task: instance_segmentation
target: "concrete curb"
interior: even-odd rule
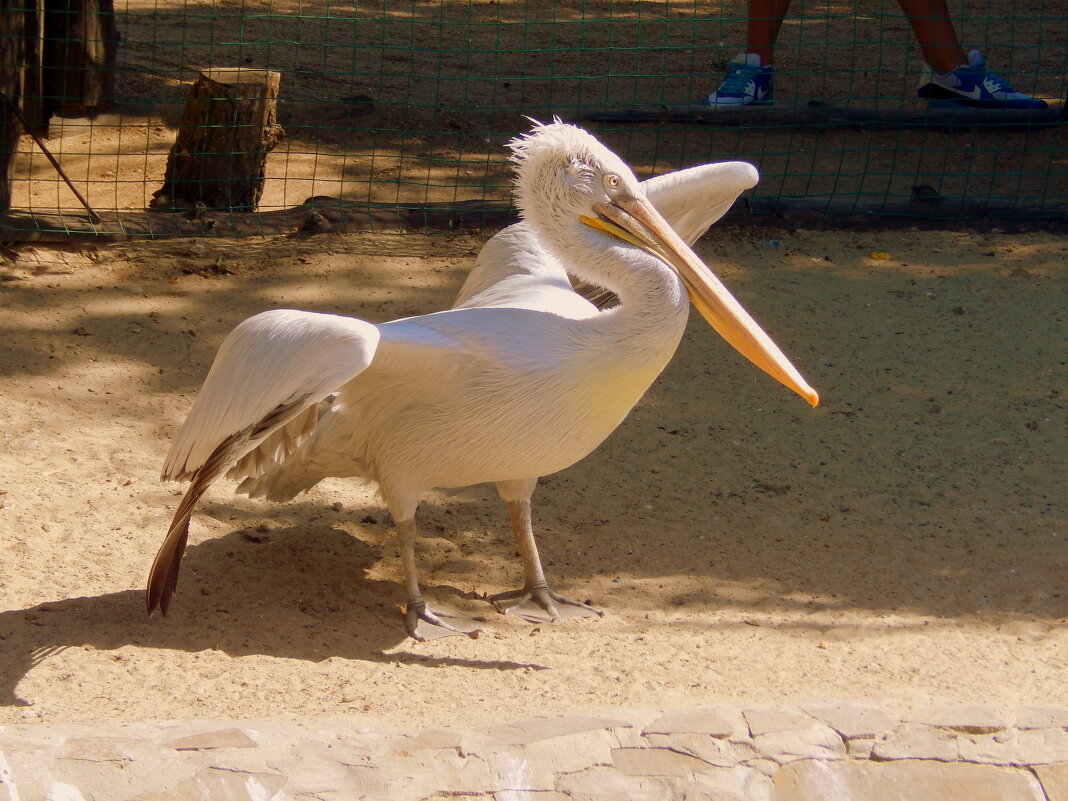
[[[0,801],[285,801],[292,799],[395,801],[441,801],[460,799],[500,801],[797,801],[814,799],[960,801],[1068,801],[1068,709],[1032,708],[1001,712],[981,707],[928,708],[893,715],[878,706],[854,702],[826,702],[781,709],[728,705],[668,710],[616,710],[606,714],[527,719],[474,729],[435,730],[368,728],[358,719],[222,721],[191,720],[128,724],[35,724],[0,727]]]

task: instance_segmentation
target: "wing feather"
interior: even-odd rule
[[[755,186],[760,178],[755,166],[745,162],[722,162],[697,166],[654,177],[643,182],[648,198],[665,219],[687,244],[692,245],[716,222],[724,215],[742,192]]]
[[[275,310],[255,316],[239,324],[224,342],[164,464],[162,479],[191,480],[149,573],[145,603],[149,613],[157,609],[166,614],[173,593],[186,544],[192,510],[205,491],[224,471],[259,471],[272,460],[283,458],[313,432],[318,419],[318,404],[371,364],[380,341],[377,326],[352,318],[288,310]]]
[[[261,431],[247,442],[250,451],[278,428],[287,424],[307,407],[320,402],[369,365],[380,340],[377,326],[354,318],[290,310],[275,310],[262,313],[240,323],[225,339],[187,418],[169,452],[162,471],[163,480],[181,480],[189,478],[225,440],[266,418],[280,405],[290,409],[288,418],[275,420],[274,428]],[[292,409],[293,399],[305,397],[304,405]],[[246,453],[233,454],[235,462]]]

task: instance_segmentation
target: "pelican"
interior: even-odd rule
[[[473,621],[452,619],[448,610],[428,607],[421,592],[415,553],[417,505],[424,491],[493,482],[506,505],[525,573],[522,588],[487,598],[502,612],[555,621],[573,615],[601,615],[601,611],[552,591],[543,572],[531,523],[531,497],[539,477],[565,469],[593,451],[618,425],[668,363],[684,333],[690,301],[719,334],[746,358],[815,406],[819,395],[689,246],[757,177],[754,167],[741,163],[706,165],[641,183],[619,157],[583,129],[553,120],[508,143],[516,170],[515,195],[522,219],[487,242],[451,310],[376,324],[350,317],[293,310],[266,311],[240,323],[225,339],[164,464],[162,479],[191,481],[150,570],[146,598],[148,612],[167,612],[176,584],[194,504],[222,474],[239,481],[237,492],[274,501],[287,501],[327,477],[355,477],[376,482],[400,538],[407,593],[405,629],[416,641],[455,634],[479,635]],[[567,274],[616,294],[619,304],[602,311],[574,290]]]

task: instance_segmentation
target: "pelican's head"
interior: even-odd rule
[[[550,124],[535,123],[532,132],[509,142],[517,169],[515,195],[522,215],[552,241],[562,241],[575,227],[592,229],[605,238],[605,246],[625,242],[657,257],[678,274],[696,308],[724,339],[749,360],[815,406],[819,396],[722,283],[677,234],[651,204],[629,166],[590,134],[582,129],[555,120]]]
[[[596,216],[595,204],[611,202],[614,196],[644,196],[640,183],[625,162],[585,130],[556,120],[550,124],[535,123],[531,133],[516,138],[509,143],[516,168],[515,195],[521,214],[547,233],[574,224],[582,216]]]

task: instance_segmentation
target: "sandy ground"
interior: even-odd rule
[[[483,603],[455,599],[451,590],[496,592],[515,587],[521,574],[503,510],[489,487],[429,495],[421,508],[419,558],[429,595],[486,615],[485,636],[418,644],[403,637],[399,550],[373,489],[334,479],[287,505],[237,499],[224,481],[198,507],[177,598],[168,618],[145,619],[143,581],[182,490],[156,481],[163,457],[225,333],[242,318],[276,305],[345,313],[379,321],[446,307],[483,240],[472,236],[379,235],[124,244],[74,251],[22,247],[1,265],[0,468],[1,722],[353,714],[401,725],[461,725],[582,709],[739,700],[771,705],[815,698],[872,699],[887,704],[1068,705],[1068,532],[1065,525],[1066,239],[1048,234],[901,232],[892,234],[720,229],[697,247],[820,389],[824,403],[815,411],[736,357],[696,315],[674,361],[618,431],[584,462],[543,481],[534,509],[547,571],[559,590],[605,608],[606,618],[537,626],[499,616]]]

